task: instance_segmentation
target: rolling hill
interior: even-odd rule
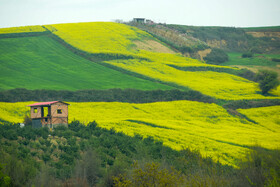
[[[276,90],[269,95],[262,95],[257,83],[240,76],[236,73],[241,70],[231,66],[257,64],[268,64],[272,67],[277,67],[278,63],[271,64],[269,59],[264,60],[260,59],[239,59],[240,53],[230,51],[230,61],[224,64],[229,66],[210,65],[196,59],[186,57],[168,44],[149,33],[129,25],[113,23],[96,22],[94,23],[77,23],[46,25],[41,27],[28,27],[19,29],[18,34],[15,28],[0,31],[0,90],[9,90],[15,88],[26,88],[30,90],[42,89],[53,90],[76,90],[95,89],[104,90],[114,88],[130,88],[142,90],[167,90],[171,89],[194,90],[212,98],[216,103],[211,104],[202,102],[186,101],[159,102],[140,104],[113,102],[96,102],[70,103],[70,121],[76,119],[85,123],[96,120],[100,127],[111,129],[133,136],[137,133],[145,137],[152,136],[166,145],[176,150],[186,147],[199,150],[203,156],[210,156],[216,161],[235,166],[255,144],[270,150],[279,148],[279,107],[275,106],[246,109],[231,110],[221,107],[225,103],[236,101],[249,101],[256,102],[274,99],[279,100],[279,95]],[[210,29],[213,38],[217,37],[216,33],[224,30],[234,36],[241,32],[243,37],[251,41],[256,41],[243,30],[228,28],[208,28],[195,38],[196,27],[173,26],[167,26],[172,29],[183,30],[190,29],[192,34],[188,41],[192,47],[205,50],[210,46],[206,37],[203,41],[202,35]],[[4,103],[0,105],[0,119],[13,122],[21,122],[29,110],[25,107],[31,102],[13,103]],[[237,49],[238,43],[232,36],[233,43],[227,42],[226,49],[232,48]],[[243,45],[241,50],[246,50],[251,46]],[[270,59],[274,55],[267,55]]]

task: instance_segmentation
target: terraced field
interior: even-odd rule
[[[89,61],[73,53],[58,43],[47,36],[38,36],[36,37],[6,38],[0,40],[0,90],[4,90],[16,88],[37,89],[73,90],[88,89],[98,89],[121,88],[131,88],[144,90],[161,89],[170,89],[170,87],[124,74]]]
[[[75,119],[85,123],[96,120],[100,127],[109,129],[113,128],[116,130],[132,136],[139,134],[145,137],[152,136],[156,139],[163,141],[164,144],[174,149],[179,150],[187,147],[195,150],[199,150],[204,156],[209,156],[216,160],[224,164],[237,165],[238,159],[244,158],[245,154],[250,148],[250,146],[258,145],[270,149],[274,149],[279,148],[280,139],[279,118],[280,113],[279,106],[275,107],[265,107],[265,110],[260,109],[248,109],[240,111],[259,123],[257,124],[230,115],[221,107],[215,104],[208,104],[191,101],[174,101],[172,102],[162,102],[142,104],[136,104],[112,102],[113,103],[99,102],[76,103],[70,102],[69,111],[70,121]],[[24,115],[30,111],[27,105],[33,102],[22,102],[20,103],[0,103],[0,119],[16,122],[22,122]],[[270,121],[268,126],[266,121]]]

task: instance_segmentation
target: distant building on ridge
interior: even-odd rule
[[[32,127],[38,128],[43,127],[53,128],[61,125],[62,126],[68,126],[68,105],[70,104],[60,101],[53,101],[49,102],[45,102],[35,103],[27,106],[31,107],[31,111],[30,109],[32,122]]]
[[[145,18],[133,18],[133,22],[138,23],[143,23],[144,25],[145,21]]]

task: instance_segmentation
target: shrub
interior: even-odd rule
[[[279,81],[277,80],[277,76],[278,76],[276,72],[271,71],[267,70],[260,70],[257,74],[256,78],[259,83],[259,86],[262,91],[262,94],[267,94],[270,90],[275,88],[279,85]]]
[[[249,52],[245,53],[243,53],[242,56],[242,58],[252,58],[253,57],[253,53]]]
[[[204,59],[207,63],[214,64],[220,64],[224,62],[228,61],[229,57],[228,57],[227,53],[226,53],[222,50],[217,48],[213,48],[212,50]]]
[[[136,161],[133,166],[134,168],[132,175],[132,179],[130,179],[125,176],[121,175],[118,177],[114,177],[114,182],[115,186],[178,186],[182,185],[184,181],[182,176],[181,176],[180,172],[174,171],[176,170],[169,171],[166,169],[161,169],[159,164],[155,163],[146,163],[144,167],[144,168],[139,167],[138,163]]]
[[[274,62],[280,62],[280,59],[276,58],[275,58],[270,59]]]
[[[246,161],[240,164],[240,176],[238,180],[237,179],[237,184],[243,184],[246,186],[279,186],[280,184],[280,168],[279,161],[280,157],[279,150],[267,150],[260,147],[252,147],[251,150],[247,156],[247,157]]]
[[[23,123],[26,125],[24,126],[32,126],[32,120],[30,116],[26,115],[25,114],[24,121]]]

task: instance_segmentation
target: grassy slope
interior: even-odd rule
[[[243,109],[242,112],[250,118],[251,117],[259,123],[255,124],[235,116],[229,115],[225,109],[215,104],[209,104],[191,101],[174,101],[172,102],[161,102],[142,104],[136,104],[113,102],[109,103],[101,102],[88,102],[80,103],[70,102],[69,113],[69,120],[71,121],[75,119],[85,123],[95,120],[101,127],[109,129],[113,128],[118,131],[120,131],[132,136],[136,133],[145,136],[152,136],[161,141],[166,145],[174,149],[179,150],[185,147],[198,150],[205,156],[211,156],[214,160],[218,160],[224,164],[237,165],[236,160],[244,158],[246,152],[253,146],[257,144],[265,148],[272,149],[278,148],[280,132],[278,115],[280,115],[279,106],[273,107],[265,107],[266,109],[256,114],[251,112],[252,109]],[[19,103],[0,103],[0,119],[17,122],[21,122],[25,114],[29,112],[29,108],[25,106],[33,102],[21,102]]]
[[[263,66],[276,67],[274,66],[280,65],[280,62],[275,62],[270,59],[272,58],[276,58],[280,59],[280,54],[254,54],[254,57],[250,58],[242,58],[242,53],[228,53],[229,57],[229,61],[222,64],[220,65],[238,65],[255,66]]]
[[[169,89],[170,87],[160,84],[133,77],[105,67],[84,59],[74,54],[55,41],[46,36],[41,36],[39,37],[10,38],[8,39],[0,39],[0,81],[0,89],[5,90],[15,88],[40,89],[72,90],[87,89],[129,88],[148,90],[157,89]]]

